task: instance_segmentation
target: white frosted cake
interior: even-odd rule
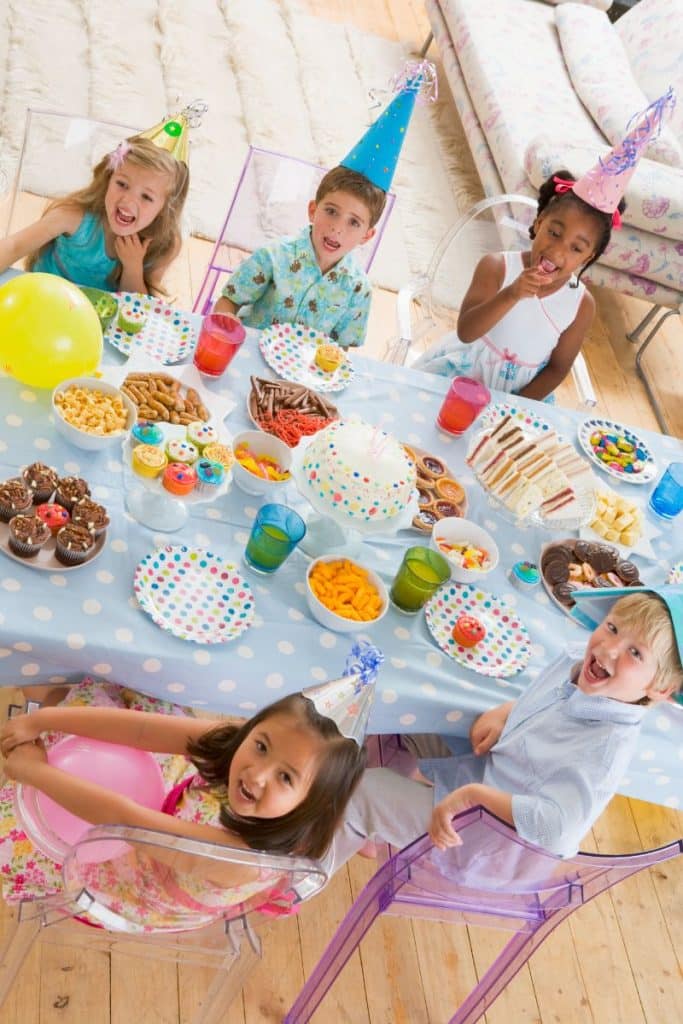
[[[336,420],[328,427],[318,432],[304,452],[300,485],[302,492],[316,508],[327,507],[345,515],[353,522],[376,522],[393,519],[405,510],[416,484],[416,468],[397,439],[376,427],[358,419]]]

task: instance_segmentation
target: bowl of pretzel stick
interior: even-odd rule
[[[131,429],[138,415],[136,407],[129,397],[120,389],[96,377],[79,377],[63,381],[54,390],[52,396],[52,407],[55,429],[69,442],[79,448],[92,451],[104,450],[121,439],[122,435]]]

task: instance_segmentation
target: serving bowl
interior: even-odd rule
[[[118,388],[100,379],[93,377],[78,377],[63,381],[54,389],[51,400],[55,429],[70,443],[82,449],[93,451],[100,451],[120,442],[122,437],[131,429],[137,418],[137,409],[133,402]],[[71,387],[80,388],[87,392],[96,392],[119,399],[125,412],[126,418],[123,426],[108,433],[98,433],[84,425],[78,426],[66,419],[56,398]],[[87,406],[83,404],[83,419],[87,417]]]
[[[344,633],[358,632],[374,625],[382,619],[386,613],[389,605],[388,592],[386,586],[377,573],[353,559],[344,558],[338,554],[322,556],[313,560],[308,567],[306,577],[306,595],[309,608],[314,618],[324,627],[329,630]],[[372,619],[352,619],[329,608],[313,591],[311,584],[311,576],[319,565],[341,562],[350,563],[365,573],[368,582],[377,592],[381,602],[379,611]]]
[[[429,544],[446,558],[451,568],[451,578],[458,582],[467,583],[472,582],[491,572],[498,565],[499,557],[498,547],[490,534],[477,524],[469,520],[458,517],[447,517],[435,522]],[[488,560],[485,568],[463,566],[463,556],[457,551],[449,550],[450,546],[465,544],[485,550],[488,555]]]
[[[246,468],[237,460],[237,451],[241,445],[246,444],[248,449],[257,459],[262,456],[274,460],[283,471],[290,473],[292,461],[292,451],[285,443],[275,436],[259,430],[247,430],[233,436],[232,447],[235,454],[235,461],[232,467],[233,477],[237,485],[248,494],[271,497],[289,481],[289,474],[285,480],[274,480],[260,476]]]

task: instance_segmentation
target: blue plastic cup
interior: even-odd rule
[[[276,504],[265,504],[257,512],[244,555],[245,561],[250,568],[259,573],[268,574],[276,571],[291,553],[303,537],[306,531],[305,524],[298,513],[284,505]]]
[[[649,506],[651,510],[657,517],[669,521],[675,518],[683,509],[683,462],[673,462],[666,469],[649,498]]]

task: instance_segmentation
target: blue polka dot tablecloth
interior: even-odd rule
[[[40,459],[64,474],[84,474],[96,498],[107,506],[111,521],[102,553],[81,569],[39,571],[0,554],[0,684],[8,685],[75,680],[85,673],[134,686],[147,693],[208,710],[247,715],[287,693],[339,675],[354,637],[327,631],[310,617],[305,592],[306,557],[298,551],[271,577],[255,575],[241,559],[259,500],[233,487],[213,503],[194,505],[186,525],[175,533],[153,533],[126,512],[120,448],[96,454],[70,447],[52,429],[49,395],[0,376],[0,480],[16,475],[21,466]],[[440,732],[464,736],[480,711],[515,697],[568,642],[589,636],[552,603],[542,586],[525,595],[510,586],[506,572],[517,559],[538,561],[540,546],[552,536],[539,527],[519,528],[500,518],[464,463],[468,439],[446,436],[433,425],[448,380],[374,362],[354,354],[355,378],[336,400],[343,414],[355,413],[380,424],[409,444],[439,455],[467,489],[470,517],[495,536],[501,561],[482,587],[507,603],[529,634],[529,655],[522,670],[511,676],[483,675],[450,656],[432,636],[424,614],[406,617],[392,608],[376,627],[357,635],[370,639],[385,652],[369,729],[378,732]],[[133,585],[137,565],[152,552],[169,544],[205,551],[236,567],[250,587],[254,608],[250,626],[223,643],[197,644],[160,627],[138,605]],[[648,713],[639,746],[621,792],[672,807],[683,807],[683,707],[666,704]],[[226,422],[233,434],[251,427],[246,406],[250,375],[271,375],[259,352],[257,333],[253,331],[223,378],[209,386],[238,402]],[[397,536],[363,541],[362,560],[390,582],[408,545],[426,543],[424,534],[402,530]],[[683,561],[683,549],[674,529],[664,529],[652,540],[656,561],[634,558],[645,582],[663,583],[671,565]],[[683,444],[641,430],[661,467],[683,456]],[[573,441],[582,416],[544,404],[543,417]],[[290,482],[277,499],[306,513],[307,505]],[[650,488],[638,488],[638,496],[623,489],[630,499],[645,501]],[[121,360],[119,354],[108,349],[108,360]]]

